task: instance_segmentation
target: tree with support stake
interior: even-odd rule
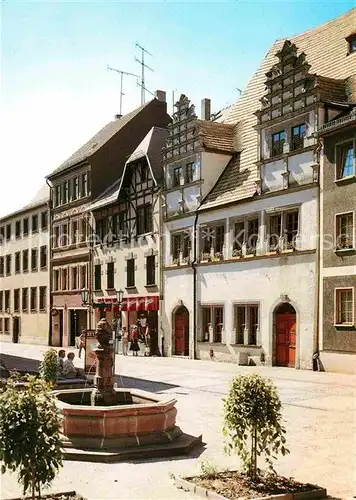
[[[255,481],[261,473],[257,463],[259,457],[263,457],[270,472],[274,472],[273,461],[277,459],[277,454],[287,455],[289,451],[285,446],[286,440],[285,435],[286,431],[282,424],[282,405],[276,388],[272,381],[255,374],[245,376],[238,376],[232,382],[228,396],[224,401],[224,424],[223,433],[227,440],[225,451],[229,454],[234,451],[241,459],[244,471],[251,480]]]

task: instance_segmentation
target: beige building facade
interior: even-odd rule
[[[0,219],[0,341],[46,345],[48,341],[49,329],[49,274],[48,270],[49,260],[48,254],[49,242],[49,234],[48,227],[49,223],[48,190],[46,185],[37,195],[31,203],[18,211]]]

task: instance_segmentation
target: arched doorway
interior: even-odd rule
[[[189,313],[188,309],[184,306],[180,306],[173,314],[174,332],[174,354],[176,355],[189,356]]]
[[[278,366],[295,367],[296,353],[296,311],[292,305],[288,303],[282,303],[274,310],[275,320],[275,364]]]

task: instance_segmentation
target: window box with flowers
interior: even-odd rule
[[[242,250],[240,249],[233,249],[232,254],[232,258],[235,259],[240,259],[242,256]]]
[[[216,252],[212,258],[212,261],[215,262],[223,260],[223,253],[221,252]]]
[[[211,255],[212,254],[204,252],[206,253],[202,253],[201,256],[200,262],[203,263],[210,262],[211,260]]]
[[[181,265],[189,265],[190,263],[190,257],[188,256],[184,256],[186,257],[182,257],[181,261]]]

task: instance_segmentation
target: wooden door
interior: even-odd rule
[[[178,312],[175,315],[175,355],[187,355],[186,349],[189,332],[189,312],[185,309],[176,311]]]
[[[276,363],[278,366],[295,367],[296,332],[296,314],[291,314],[281,313],[276,315]]]

